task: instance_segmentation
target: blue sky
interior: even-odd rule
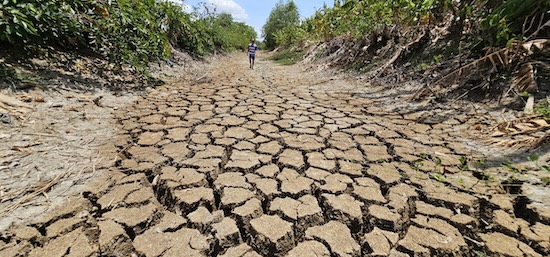
[[[184,0],[184,3],[190,6],[195,6],[201,2],[217,6],[217,12],[226,12],[232,14],[234,20],[244,22],[255,28],[258,34],[258,37],[261,37],[261,30],[274,6],[280,1],[278,0]],[[308,17],[314,14],[315,10],[321,8],[325,2],[332,7],[334,0],[294,0],[298,7],[302,18]],[[181,0],[170,0],[178,3]]]

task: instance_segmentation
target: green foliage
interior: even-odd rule
[[[181,7],[165,0],[113,0],[109,1],[95,0],[0,0],[0,43],[6,43],[16,47],[30,48],[35,47],[42,48],[51,46],[67,50],[90,50],[104,57],[119,67],[126,64],[142,69],[147,67],[150,61],[169,58],[171,47],[180,48],[196,55],[204,55],[217,50],[230,50],[244,47],[249,40],[256,37],[255,29],[242,23],[234,22],[230,14],[210,15],[201,18],[198,14],[189,14],[184,12]]]
[[[272,49],[277,46],[276,37],[277,33],[279,33],[279,39],[281,39],[288,36],[281,35],[281,33],[286,34],[293,32],[287,27],[295,27],[299,25],[299,14],[297,5],[291,0],[286,3],[281,1],[277,3],[273,10],[272,10],[266,23],[263,27],[263,34],[266,45],[267,48]],[[292,35],[287,37],[293,40],[294,36]],[[289,44],[288,42],[285,44]]]
[[[537,153],[534,153],[528,156],[528,160],[534,162],[538,161],[540,157]]]
[[[512,39],[532,38],[536,37],[536,33],[543,31],[539,28],[550,20],[547,12],[550,8],[550,0],[522,0],[488,1],[468,0],[464,1],[442,0],[334,0],[334,7],[324,7],[317,10],[315,14],[303,21],[299,29],[292,30],[279,27],[271,33],[267,33],[267,29],[273,27],[269,20],[264,29],[264,34],[268,40],[272,40],[268,35],[273,35],[276,45],[292,45],[307,39],[329,41],[336,37],[345,37],[354,40],[362,40],[368,35],[376,35],[388,29],[407,27],[411,29],[441,23],[451,13],[454,17],[453,25],[450,29],[457,29],[475,34],[473,40],[483,41],[482,46],[503,46]],[[272,18],[277,18],[277,11],[282,8],[281,2],[272,12]],[[434,59],[435,63],[439,63],[439,59]],[[450,31],[454,34],[459,31]]]
[[[257,37],[255,30],[251,27],[243,23],[239,22],[233,22],[233,19],[230,14],[223,13],[215,18],[214,25],[215,30],[219,33],[219,48],[223,49],[228,48],[225,50],[241,49],[245,47],[251,40]]]
[[[277,63],[284,65],[291,65],[296,63],[301,60],[305,53],[304,51],[295,51],[290,49],[286,49],[282,51],[271,56],[270,59],[275,61]]]
[[[4,0],[0,5],[0,41],[6,41],[13,44],[22,43],[33,43],[37,44],[54,43],[58,46],[75,46],[79,44],[78,40],[82,36],[81,32],[84,27],[81,21],[78,20],[80,12],[85,11],[87,5],[94,4],[83,1],[57,1],[35,0]]]
[[[459,159],[460,164],[458,166],[459,169],[463,171],[467,171],[469,170],[468,163],[468,158],[465,156],[461,156]]]
[[[37,34],[37,29],[32,21],[33,17],[29,17],[29,15],[37,12],[32,4],[24,3],[17,3],[15,0],[11,1],[4,1],[0,5],[0,33],[0,41],[7,41],[13,44],[18,39],[22,38],[23,39]]]
[[[0,62],[0,81],[4,81],[9,83],[12,85],[16,83],[14,82],[19,82],[19,78],[16,73],[14,69],[8,66],[7,66],[2,62]]]
[[[507,161],[502,163],[501,162],[501,166],[505,168],[511,173],[523,173],[527,172],[527,168],[522,166],[516,165],[515,167],[512,162],[513,161]]]
[[[544,101],[540,101],[535,108],[534,111],[536,114],[541,115],[547,120],[550,120],[550,100],[542,100]]]
[[[526,37],[537,29],[537,25],[533,26],[534,21],[541,24],[549,20],[549,16],[545,18],[544,13],[550,9],[550,1],[546,0],[506,0],[491,12],[481,23],[484,29],[490,32],[490,36],[489,40],[494,45],[504,46],[510,39],[520,37]],[[530,23],[532,24],[529,26],[523,26]]]
[[[444,176],[441,174],[433,174],[429,176],[431,177],[439,182],[445,182],[445,176]]]
[[[123,0],[118,0],[117,3],[106,7],[110,16],[96,20],[98,26],[90,26],[94,31],[98,51],[103,55],[108,57],[111,62],[119,64],[124,63],[132,64],[139,67],[145,67],[148,62],[155,59],[162,59],[170,56],[168,34],[163,31],[162,23],[159,22],[166,14],[165,10],[154,0],[141,1]]]
[[[413,26],[428,22],[433,18],[434,14],[447,9],[451,6],[452,1],[448,0],[388,0],[384,1],[380,0],[336,0],[334,6],[330,8],[326,6],[316,12],[314,16],[306,21],[308,24],[309,32],[315,37],[322,40],[329,40],[335,37],[345,35],[355,38],[360,38],[371,32],[374,28],[395,25],[406,25]]]
[[[296,26],[288,26],[278,31],[274,34],[276,45],[285,47],[296,44],[302,42],[306,39],[306,34],[305,30],[300,27]]]
[[[191,24],[191,30],[187,38],[183,38],[177,42],[183,48],[189,51],[202,55],[218,50],[222,50],[229,51],[237,49],[243,49],[250,41],[252,39],[257,37],[255,30],[250,26],[240,22],[234,22],[232,16],[226,13],[222,13],[218,15],[209,15],[200,19],[195,19]]]

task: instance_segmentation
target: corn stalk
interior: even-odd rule
[[[492,74],[502,72],[516,72],[513,81],[512,86],[517,86],[520,92],[537,92],[537,87],[534,75],[535,73],[530,58],[537,50],[542,50],[550,43],[550,39],[536,39],[525,42],[515,41],[509,46],[499,49],[489,49],[484,56],[466,64],[458,68],[432,83],[420,88],[413,98],[414,100],[424,96],[447,93],[460,87],[472,77],[487,77]]]

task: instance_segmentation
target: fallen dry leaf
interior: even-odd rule
[[[519,123],[514,126],[522,131],[525,131],[534,130],[537,128],[534,128],[530,125],[532,124],[526,123]]]
[[[9,149],[12,150],[27,153],[32,153],[32,150],[28,149],[27,148],[35,146],[40,145],[40,143],[33,143],[35,144],[31,144],[23,146],[13,146]]]
[[[26,102],[32,102],[32,100],[33,100],[31,96],[25,95],[20,95],[19,98],[21,101]]]
[[[24,153],[32,153],[32,151],[24,147],[16,146],[14,146],[10,148],[12,150]]]
[[[493,137],[499,137],[507,134],[501,131],[496,131],[492,134],[490,135]]]
[[[35,97],[34,100],[36,102],[45,102],[45,98],[41,96],[37,96],[39,97]]]
[[[76,107],[72,106],[72,107],[67,108],[67,111],[78,112],[82,110]]]
[[[539,49],[543,49],[544,48],[546,44],[550,43],[550,40],[548,39],[535,39],[522,44],[523,48],[529,52],[529,54],[531,54],[533,53],[532,48],[534,46]]]
[[[532,122],[540,126],[541,127],[546,127],[550,126],[546,121],[547,120],[542,119],[538,119],[536,120],[532,120]]]
[[[12,153],[8,152],[0,152],[0,158],[4,158],[3,157],[14,155]]]

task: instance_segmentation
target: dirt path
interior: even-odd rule
[[[542,256],[550,254],[550,207],[543,202],[537,203],[520,194],[522,185],[500,183],[502,167],[487,167],[483,174],[463,170],[476,163],[491,163],[499,158],[472,139],[481,133],[472,127],[486,126],[490,113],[474,109],[461,116],[450,115],[450,107],[426,110],[422,104],[409,105],[397,89],[367,88],[352,81],[301,72],[299,66],[279,66],[261,59],[254,71],[248,70],[246,60],[239,54],[226,58],[197,81],[176,83],[149,92],[127,108],[117,112],[120,132],[112,139],[120,154],[117,164],[87,186],[87,192],[73,198],[60,209],[46,214],[24,226],[12,227],[0,241],[0,256],[370,256]],[[545,187],[536,187],[545,194]]]

